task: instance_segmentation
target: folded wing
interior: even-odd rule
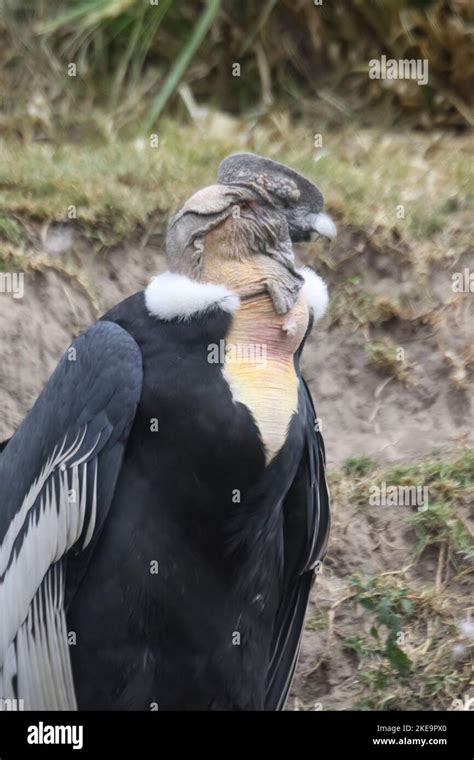
[[[306,610],[317,564],[324,557],[330,526],[329,495],[326,482],[324,445],[321,434],[316,428],[316,415],[308,387],[301,377],[300,414],[304,416],[306,445],[295,479],[284,501],[284,541],[285,547],[283,585],[280,607],[277,616],[272,646],[272,655],[267,680],[265,710],[283,710],[291,684],[298,658]]]
[[[74,583],[78,583],[107,515],[114,493],[128,437],[140,396],[142,383],[142,360],[140,350],[131,336],[116,324],[104,321],[95,324],[75,340],[64,355],[34,406],[15,434],[7,443],[0,456],[0,698],[22,698],[26,709],[76,709],[76,703],[71,669],[65,611],[65,589],[68,559],[74,559]]]

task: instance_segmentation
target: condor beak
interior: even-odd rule
[[[331,218],[326,213],[319,213],[315,214],[310,214],[308,220],[312,231],[331,240],[337,236],[337,230],[335,225]]]

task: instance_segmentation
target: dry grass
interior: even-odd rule
[[[365,235],[377,246],[384,240],[401,248],[400,239],[418,245],[416,267],[422,268],[426,260],[453,258],[466,247],[473,230],[474,182],[470,165],[473,155],[472,145],[467,138],[444,137],[441,144],[436,136],[383,134],[373,130],[333,132],[320,124],[294,124],[282,115],[253,125],[248,122],[226,122],[217,129],[211,141],[206,139],[205,125],[178,126],[171,122],[165,123],[158,134],[159,148],[151,147],[149,139],[119,140],[112,137],[99,143],[40,143],[33,141],[2,140],[0,155],[0,201],[3,218],[21,217],[45,220],[67,221],[70,206],[77,208],[77,224],[88,234],[116,240],[129,236],[137,225],[144,227],[154,220],[160,221],[197,187],[214,181],[218,160],[237,148],[248,149],[271,156],[294,166],[313,178],[324,190],[328,208],[344,224],[363,229]],[[313,149],[314,131],[323,133],[323,149]],[[0,234],[5,235],[5,226],[0,223]]]
[[[196,96],[233,114],[251,109],[267,110],[275,100],[282,102],[294,113],[310,113],[339,124],[359,114],[364,121],[389,125],[401,119],[420,126],[463,126],[473,122],[472,94],[474,90],[473,7],[465,0],[348,0],[343,4],[269,0],[261,5],[245,0],[237,4],[224,0],[182,1],[162,0],[154,6],[139,0],[73,0],[66,8],[61,0],[47,2],[7,0],[0,21],[0,31],[3,35],[2,58],[9,91],[6,105],[19,116],[23,109],[14,96],[18,87],[30,95],[29,111],[42,112],[38,95],[53,103],[54,116],[74,129],[79,105],[88,114],[97,103],[106,104],[122,126],[153,120],[173,98],[184,73]],[[368,62],[383,55],[397,59],[428,59],[430,68],[428,85],[420,86],[413,80],[376,80],[368,78]],[[74,83],[65,73],[70,61],[77,63],[78,75]],[[241,65],[240,77],[232,77],[232,65],[237,62]]]
[[[24,246],[20,249],[10,242],[0,243],[0,272],[21,272],[25,274],[31,272],[44,272],[48,270],[54,271],[72,283],[75,289],[85,295],[91,305],[93,314],[98,318],[101,312],[97,298],[89,282],[85,279],[78,266],[68,262],[67,263],[56,257],[52,258],[43,253],[38,256],[38,252],[28,246]]]
[[[373,369],[382,375],[390,377],[394,377],[400,382],[406,383],[409,379],[410,371],[410,365],[405,359],[398,345],[397,347],[389,337],[379,341],[367,343],[365,347],[368,358],[369,364]]]

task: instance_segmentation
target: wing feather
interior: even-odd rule
[[[132,337],[117,325],[104,321],[96,324],[73,342],[75,365],[65,355],[29,414],[2,452],[0,459],[0,698],[23,698],[25,709],[76,709],[76,704],[69,652],[65,607],[66,560],[69,552],[84,552],[97,538],[112,500],[127,440],[141,392],[142,376],[141,352]],[[101,463],[105,457],[108,462],[101,477]]]
[[[326,479],[324,446],[320,432],[315,429],[316,415],[308,387],[301,377],[301,390],[300,413],[304,416],[306,443],[303,456],[294,481],[286,496],[283,509],[285,518],[284,539],[286,547],[291,547],[285,551],[282,595],[275,625],[271,659],[267,678],[265,710],[280,710],[284,707],[295,671],[304,627],[304,619],[314,576],[315,565],[324,556],[330,528],[329,495]]]

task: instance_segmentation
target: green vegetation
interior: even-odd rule
[[[371,649],[372,655],[378,654],[386,657],[392,667],[402,676],[407,676],[411,669],[411,661],[398,644],[402,628],[401,617],[409,617],[413,611],[413,604],[408,597],[408,589],[404,587],[396,587],[387,582],[387,578],[377,577],[363,579],[359,574],[352,578],[352,583],[355,590],[353,600],[355,604],[359,604],[373,615],[374,622],[370,629],[370,636],[376,640],[376,648]],[[380,630],[381,626],[387,631],[386,636],[382,636]],[[356,651],[361,652],[358,646]],[[349,640],[346,646],[350,646]]]
[[[122,124],[129,124],[139,117],[142,123],[151,123],[175,95],[184,71],[192,82],[196,94],[232,113],[261,104],[266,108],[275,100],[284,101],[293,112],[328,116],[340,124],[359,112],[365,120],[371,111],[376,120],[389,126],[401,116],[424,129],[427,125],[461,126],[472,122],[472,87],[473,65],[469,50],[473,11],[469,4],[450,0],[349,0],[345,3],[295,3],[290,0],[268,0],[260,5],[248,0],[236,4],[228,0],[184,0],[178,3],[167,0],[71,0],[66,9],[62,0],[38,1],[5,0],[0,21],[7,75],[30,95],[47,91],[65,120],[72,124],[76,115],[71,105],[106,103],[118,113]],[[368,79],[368,62],[384,54],[388,58],[429,59],[429,82],[421,87],[414,81]],[[72,84],[66,70],[71,61],[77,64],[77,80]],[[241,67],[238,87],[232,75],[232,67],[237,61]],[[317,93],[320,103],[316,111],[312,101]]]
[[[0,238],[9,241],[17,246],[21,246],[22,243],[26,241],[26,235],[21,225],[13,218],[0,214]]]
[[[360,685],[360,696],[354,705],[355,709],[375,710],[440,709],[451,709],[456,695],[468,693],[474,648],[472,643],[461,639],[455,615],[441,595],[431,595],[429,591],[421,592],[413,586],[405,585],[393,575],[364,578],[355,575],[352,580],[354,591],[352,601],[365,609],[369,617],[365,621],[370,627],[369,633],[357,634],[345,638],[344,647],[357,656]]]
[[[391,339],[385,338],[384,340],[376,341],[366,344],[365,349],[368,356],[370,366],[383,375],[396,377],[400,382],[407,382],[409,375],[409,366],[400,355],[399,351],[399,347],[395,345]]]
[[[453,489],[465,489],[468,493],[474,486],[474,451],[467,449],[459,459],[452,461],[443,461],[439,459],[439,454],[433,453],[433,457],[438,457],[434,461],[428,460],[412,465],[396,465],[391,471],[392,477],[402,485],[409,484],[420,477],[434,490],[448,495],[450,501],[460,493]]]
[[[344,473],[349,476],[362,476],[366,475],[374,468],[375,464],[371,458],[366,456],[362,456],[358,457],[353,457],[346,459],[343,465]]]
[[[473,537],[465,521],[456,514],[449,502],[437,502],[429,505],[427,509],[418,512],[410,516],[410,523],[414,529],[417,539],[416,550],[419,557],[429,546],[440,547],[446,546],[463,560],[474,563],[474,546]]]
[[[324,612],[317,615],[311,616],[306,619],[305,626],[306,630],[314,631],[318,631],[325,630],[328,625],[328,614]]]
[[[110,136],[94,142],[40,142],[28,140],[20,144],[16,140],[0,138],[0,204],[6,217],[21,215],[39,220],[67,220],[71,205],[77,208],[77,223],[84,233],[113,242],[131,235],[137,226],[147,227],[163,220],[192,190],[215,180],[215,170],[220,159],[235,148],[243,129],[238,124],[225,128],[211,140],[206,139],[205,128],[178,125],[165,121],[157,134],[158,147],[153,147],[149,137],[126,141]],[[396,220],[395,210],[410,188],[420,186],[419,156],[428,150],[431,140],[421,136],[404,143],[392,145],[377,131],[366,131],[363,146],[352,131],[325,135],[325,151],[315,151],[312,145],[312,127],[297,126],[286,125],[265,127],[244,147],[274,157],[291,165],[314,178],[324,191],[328,207],[341,223],[365,230],[363,234],[388,241],[396,234],[417,247],[412,266],[420,266],[427,256],[447,256],[446,239],[450,241],[450,256],[466,248],[466,236],[474,225],[467,212],[474,207],[474,181],[466,155],[460,151],[461,141],[446,142],[443,155],[426,161],[425,173],[430,167],[430,183],[418,197],[406,202],[406,220]],[[337,293],[330,311],[334,321],[340,321],[350,305],[352,318],[364,323],[369,319],[375,324],[383,324],[394,315],[412,311],[393,299],[366,294],[355,281],[349,281]],[[418,235],[436,202],[446,203],[455,186],[459,194],[459,209],[455,212],[440,212],[442,231],[422,240],[427,252],[418,243]]]
[[[429,546],[447,542],[454,552],[469,560],[474,558],[468,546],[472,541],[472,535],[458,513],[458,506],[472,501],[474,494],[474,450],[469,449],[454,461],[442,461],[439,454],[433,454],[433,458],[424,460],[411,465],[378,466],[368,457],[356,457],[346,460],[343,467],[343,473],[332,473],[332,483],[340,498],[344,499],[355,508],[368,508],[370,487],[384,482],[388,485],[409,487],[426,486],[429,494],[429,504],[427,509],[419,511],[409,516],[409,523],[413,528],[417,537],[418,556]]]
[[[357,666],[357,680],[351,707],[364,710],[451,709],[469,693],[474,657],[474,642],[470,633],[463,632],[460,623],[468,614],[474,569],[474,543],[469,521],[469,509],[474,497],[474,451],[468,449],[459,457],[442,461],[438,453],[410,465],[380,466],[365,457],[351,458],[344,463],[342,472],[331,474],[334,519],[332,552],[336,551],[341,537],[339,523],[341,514],[364,505],[363,520],[369,520],[376,536],[384,533],[386,523],[380,512],[371,515],[368,508],[369,487],[384,482],[391,485],[427,485],[429,494],[429,508],[397,512],[398,532],[402,532],[414,548],[402,558],[406,565],[377,575],[359,572],[353,573],[338,601],[333,607],[339,618],[329,615],[325,631],[310,620],[310,630],[321,630],[329,637],[334,629],[341,638],[343,651],[351,653]],[[348,607],[355,608],[357,616],[343,634],[339,627],[348,618]],[[431,558],[431,563],[421,568],[422,558]],[[325,607],[318,612],[318,621],[324,620]],[[337,561],[329,566],[338,574]],[[328,645],[326,657],[335,649]],[[426,569],[434,565],[434,572]]]

